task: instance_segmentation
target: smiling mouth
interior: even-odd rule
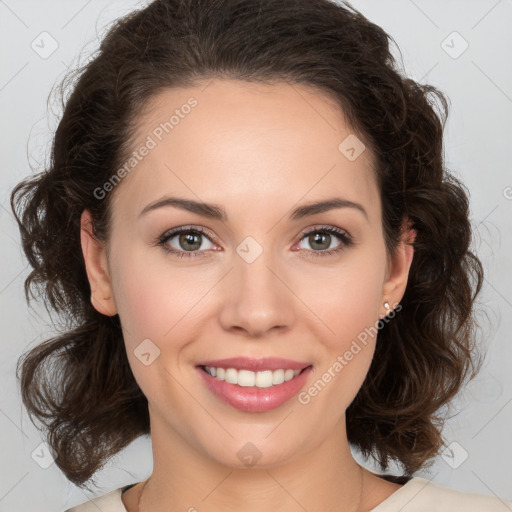
[[[244,387],[267,388],[280,385],[293,379],[313,365],[307,366],[301,370],[285,369],[253,371],[244,369],[238,370],[234,368],[226,368],[200,365],[200,368],[206,373],[217,380]]]

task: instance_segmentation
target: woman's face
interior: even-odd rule
[[[226,465],[243,466],[247,453],[260,465],[278,464],[306,454],[344,427],[344,414],[365,379],[374,352],[376,323],[385,311],[383,303],[396,304],[403,296],[412,252],[402,244],[393,260],[387,260],[382,228],[379,193],[371,166],[371,152],[355,137],[336,104],[318,91],[298,85],[265,85],[217,79],[206,86],[168,90],[156,96],[138,122],[133,160],[127,163],[121,182],[114,187],[112,236],[108,246],[108,261],[102,246],[93,243],[83,228],[82,241],[95,308],[105,314],[119,314],[131,369],[149,403],[152,429],[176,439],[197,453]],[[224,364],[217,361],[229,358],[283,358],[289,362],[263,363],[273,369],[309,368],[292,380],[269,387],[241,386],[208,376],[198,364],[217,360],[216,367],[244,368],[246,362]],[[263,386],[282,380],[280,371],[255,376]],[[189,202],[190,210],[177,204],[152,207],[167,197]],[[229,372],[229,376],[251,384],[252,372]],[[303,208],[323,201],[340,201],[333,208]],[[188,233],[167,234],[175,228],[188,228]]]

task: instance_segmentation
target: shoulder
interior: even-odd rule
[[[106,512],[126,512],[126,510],[121,499],[122,490],[125,488],[123,487],[114,490],[102,496],[93,499],[84,503],[68,509],[64,512],[99,512],[97,511]]]
[[[493,496],[456,490],[420,477],[414,477],[382,503],[370,512],[391,512],[399,509],[403,512],[453,512],[457,511],[470,512],[501,512],[512,511],[512,502]]]

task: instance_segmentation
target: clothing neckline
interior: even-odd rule
[[[375,507],[368,512],[381,512],[381,509],[395,503],[397,499],[401,499],[405,493],[409,493],[409,490],[413,491],[413,488],[417,486],[417,484],[428,481],[419,477],[416,477],[404,475],[400,476],[378,473],[365,468],[365,469],[374,475],[390,482],[399,484],[401,487],[395,491]],[[122,494],[128,490],[141,482],[137,482],[132,484],[127,485],[120,488],[119,498],[121,502],[122,510],[121,512],[127,512],[121,499]],[[382,512],[386,512],[383,509]]]

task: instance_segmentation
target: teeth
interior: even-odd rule
[[[225,369],[205,366],[204,368],[207,373],[220,380],[224,380],[229,383],[245,387],[252,387],[265,388],[281,384],[292,379],[299,374],[301,370],[286,369],[271,370],[267,370],[255,372],[247,370],[237,370],[233,368]]]

